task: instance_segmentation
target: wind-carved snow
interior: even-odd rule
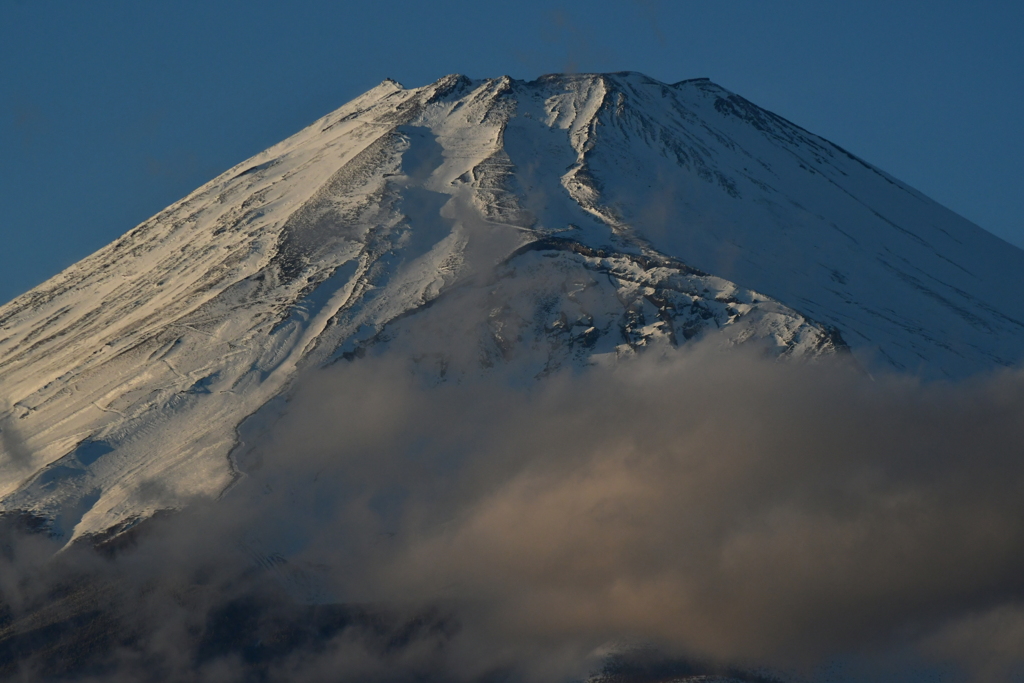
[[[880,362],[932,376],[958,376],[1019,361],[1024,333],[1024,254],[833,145],[702,79],[666,85],[637,74],[548,76],[533,82],[450,76],[423,88],[405,89],[389,80],[286,140],[220,176],[88,258],[0,309],[0,484],[0,509],[33,511],[50,519],[53,532],[69,539],[129,525],[159,509],[182,506],[195,496],[216,496],[238,476],[229,461],[240,423],[287,390],[301,370],[373,353],[405,353],[438,381],[504,364],[530,377],[641,352],[668,353],[696,338],[760,345],[771,355],[809,356],[849,349],[866,367]]]

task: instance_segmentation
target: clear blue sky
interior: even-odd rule
[[[637,70],[667,82],[703,75],[862,156],[1008,241],[1024,246],[1024,39],[1024,3],[1014,2],[889,1],[637,0],[569,2],[386,2],[219,0],[166,3],[0,0],[0,303],[16,296],[100,247],[227,168],[264,149],[388,77],[415,87],[456,71],[474,77],[511,76],[530,79],[548,72]]]

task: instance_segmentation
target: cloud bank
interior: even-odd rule
[[[953,384],[924,383],[902,376],[869,377],[842,363],[780,364],[740,350],[724,352],[704,343],[671,359],[648,357],[523,384],[496,372],[454,385],[428,386],[393,355],[347,362],[306,376],[267,435],[236,458],[245,476],[217,502],[202,502],[153,522],[99,554],[79,547],[49,559],[44,538],[7,532],[1,590],[7,607],[8,670],[27,675],[62,675],[44,656],[58,646],[10,640],[43,614],[75,615],[96,633],[96,654],[81,654],[70,637],[77,667],[104,680],[410,680],[571,680],[599,669],[609,653],[646,649],[674,661],[701,662],[710,670],[766,670],[806,680],[849,680],[828,665],[851,657],[870,662],[903,655],[954,680],[1005,681],[1024,665],[1024,433],[1024,374],[1009,371]]]

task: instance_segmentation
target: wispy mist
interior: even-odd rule
[[[954,384],[923,384],[906,377],[868,377],[840,363],[791,364],[698,346],[674,359],[641,359],[512,388],[499,372],[455,385],[425,387],[402,361],[367,358],[308,375],[266,440],[238,457],[244,478],[223,497],[149,523],[132,546],[99,554],[78,549],[47,560],[38,536],[10,536],[5,546],[2,590],[14,623],[64,595],[94,602],[118,624],[90,664],[103,680],[189,677],[204,680],[331,680],[405,680],[417,676],[458,680],[563,680],[593,672],[609,652],[640,645],[677,658],[748,670],[766,667],[814,677],[817,666],[844,657],[904,652],[963,673],[951,680],[1006,680],[1024,653],[1024,457],[1024,375],[1008,372]],[[22,661],[23,675],[46,670],[45,657]]]

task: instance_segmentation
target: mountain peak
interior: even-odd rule
[[[667,85],[635,72],[474,80],[455,73],[424,87],[407,89],[389,79],[289,138],[221,175],[73,267],[0,309],[0,384],[10,403],[0,415],[0,509],[33,511],[68,539],[126,524],[199,495],[215,496],[240,475],[231,458],[244,418],[272,414],[275,397],[287,396],[299,372],[374,354],[405,353],[419,371],[443,383],[501,366],[527,379],[643,353],[676,353],[700,340],[723,346],[755,344],[780,359],[850,352],[864,367],[887,367],[931,377],[957,377],[1019,362],[1024,344],[1024,254],[845,151],[703,78]]]

